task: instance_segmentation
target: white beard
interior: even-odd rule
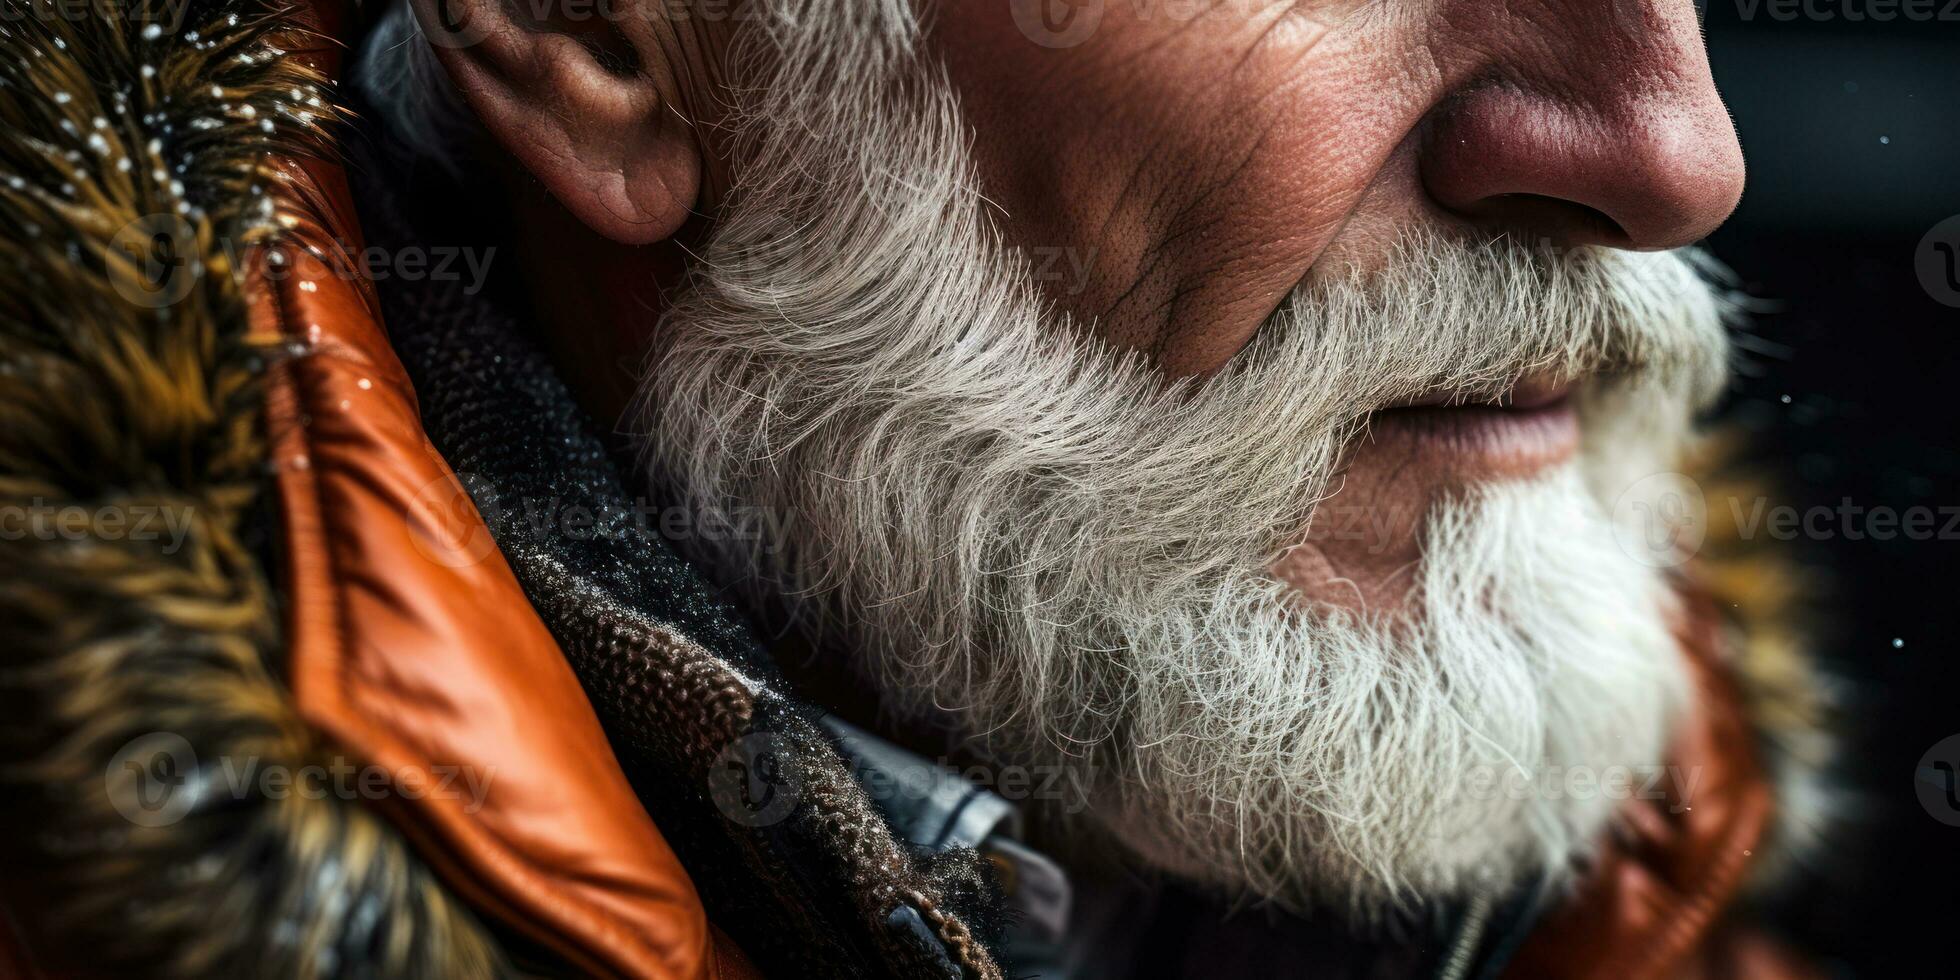
[[[1659,765],[1671,724],[1686,704],[1688,687],[1663,611],[1668,597],[1651,571],[1622,551],[1603,512],[1569,469],[1527,484],[1497,485],[1431,511],[1420,570],[1419,607],[1405,621],[1382,623],[1326,607],[1301,617],[1251,574],[1203,607],[1170,609],[1130,620],[1121,778],[1099,780],[1106,827],[1158,867],[1298,907],[1316,904],[1366,918],[1422,899],[1509,888],[1523,880],[1556,878],[1591,849],[1624,796],[1585,787],[1567,794],[1566,777],[1607,781],[1613,768]]]
[[[1657,765],[1687,696],[1658,572],[1616,543],[1607,505],[1630,478],[1666,469],[1687,435],[1690,412],[1720,388],[1726,354],[1719,302],[1683,257],[1577,250],[1564,255],[1411,236],[1380,275],[1324,274],[1308,281],[1244,351],[1212,378],[1171,382],[1140,357],[1109,349],[1045,305],[987,223],[950,87],[923,57],[905,5],[852,4],[753,32],[740,64],[771,65],[738,123],[738,187],[692,284],[663,321],[639,408],[649,470],[714,526],[740,526],[758,507],[773,516],[771,538],[695,542],[697,558],[850,654],[896,712],[951,727],[1000,762],[1067,768],[1073,806],[1156,868],[1295,908],[1324,905],[1366,916],[1421,900],[1559,874],[1601,835],[1616,799],[1473,791],[1479,767],[1538,779],[1555,768]],[[1428,514],[1417,602],[1392,622],[1302,604],[1266,571],[1303,531],[1370,410],[1442,388],[1498,395],[1529,370],[1576,376],[1611,370],[1585,397],[1586,458],[1535,482],[1488,486]]]

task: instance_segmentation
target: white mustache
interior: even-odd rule
[[[1259,343],[1304,345],[1315,350],[1296,355],[1300,368],[1343,380],[1342,402],[1329,415],[1355,418],[1383,407],[1411,403],[1442,391],[1464,403],[1497,401],[1525,377],[1557,384],[1592,380],[1666,388],[1697,409],[1716,399],[1727,379],[1729,300],[1710,284],[1712,261],[1694,252],[1634,253],[1600,248],[1521,244],[1504,236],[1466,242],[1419,230],[1399,241],[1380,272],[1337,271],[1310,276],[1271,319],[1242,359],[1260,358]]]

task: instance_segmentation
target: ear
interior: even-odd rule
[[[674,29],[645,0],[411,0],[422,31],[480,123],[570,211],[598,233],[625,244],[650,244],[670,237],[689,216],[702,187],[701,145],[689,120],[681,113]]]

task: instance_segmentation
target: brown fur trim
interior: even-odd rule
[[[1777,812],[1764,846],[1766,860],[1758,861],[1757,881],[1768,885],[1812,855],[1841,807],[1827,774],[1832,764],[1837,723],[1831,683],[1812,661],[1806,638],[1820,589],[1814,573],[1791,562],[1773,543],[1748,534],[1739,519],[1768,498],[1771,480],[1737,463],[1736,436],[1726,432],[1711,439],[1693,466],[1706,503],[1707,525],[1695,568],[1698,583],[1729,624],[1726,652],[1776,795]]]
[[[278,234],[270,155],[317,152],[328,111],[314,75],[277,49],[278,24],[257,4],[163,2],[71,4],[6,0],[0,23],[0,854],[8,900],[39,956],[61,971],[159,976],[489,976],[505,971],[496,945],[463,905],[448,895],[395,831],[358,800],[267,791],[255,772],[334,765],[332,750],[295,716],[278,673],[278,616],[261,561],[265,475],[260,383],[269,353],[249,345],[234,256]]]

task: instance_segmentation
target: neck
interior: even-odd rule
[[[628,247],[603,237],[576,220],[529,177],[508,173],[504,182],[513,220],[509,245],[534,311],[535,337],[584,410],[606,431],[616,431],[628,412],[657,323],[667,307],[666,295],[683,284],[689,247],[705,238],[708,222],[696,217],[671,239],[653,245]]]

